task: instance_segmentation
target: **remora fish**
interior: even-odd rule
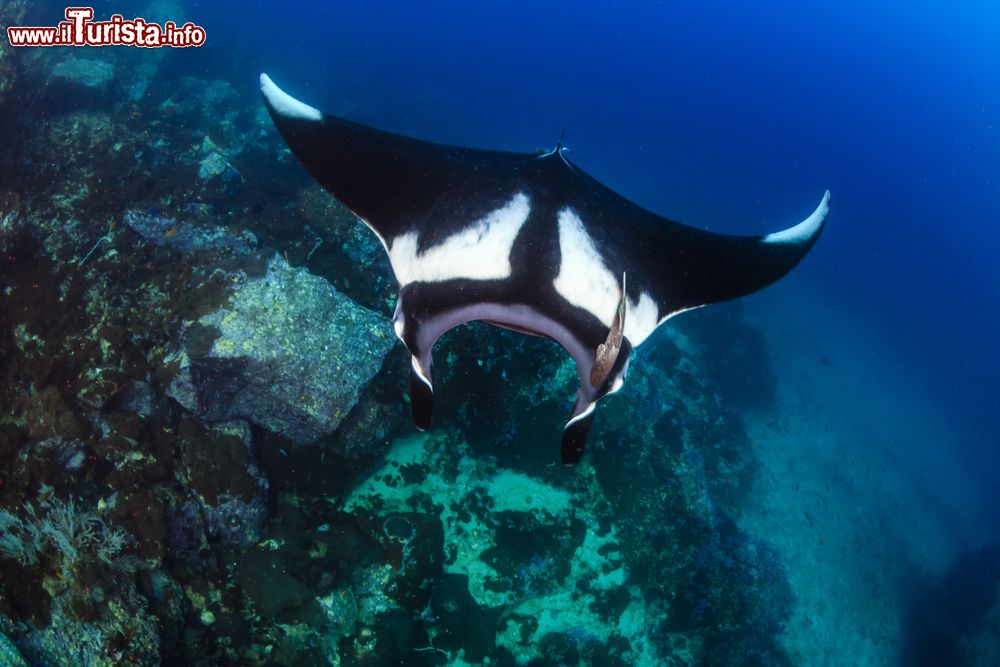
[[[626,200],[568,161],[562,143],[542,154],[525,154],[456,147],[409,138],[328,115],[286,94],[263,73],[260,82],[265,104],[281,136],[313,177],[364,221],[384,245],[400,289],[393,321],[396,334],[412,354],[411,399],[414,422],[419,429],[429,428],[432,409],[432,347],[444,332],[474,319],[556,340],[575,360],[581,384],[562,438],[562,463],[578,463],[593,421],[596,402],[622,387],[631,354],[662,322],[683,311],[752,293],[780,279],[804,257],[817,240],[829,213],[829,191],[809,218],[788,229],[762,236],[742,237],[712,233],[668,220]]]

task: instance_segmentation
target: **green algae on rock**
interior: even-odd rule
[[[214,336],[209,345],[194,335],[185,335],[185,347],[172,359],[180,363],[180,369],[167,392],[187,409],[205,419],[215,421],[242,417],[298,443],[311,443],[335,431],[357,402],[362,389],[377,373],[394,340],[387,320],[347,299],[326,282],[303,269],[292,267],[277,253],[269,260],[265,276],[245,281],[234,290],[227,305],[205,315],[188,327],[188,334],[211,332]]]
[[[0,663],[6,667],[29,667],[29,665],[9,637],[0,630]]]

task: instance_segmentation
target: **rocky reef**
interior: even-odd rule
[[[730,306],[662,330],[637,354],[626,390],[606,402],[584,464],[570,470],[557,465],[559,432],[574,389],[575,371],[565,352],[550,343],[474,324],[451,333],[440,343],[437,418],[431,434],[416,434],[406,415],[407,356],[392,336],[393,280],[380,246],[351,214],[313,185],[289,156],[245,83],[193,76],[162,55],[110,50],[80,53],[0,51],[0,135],[15,139],[0,152],[0,657],[7,664],[70,665],[719,665],[788,663],[777,641],[794,602],[780,560],[763,536],[744,533],[733,512],[754,485],[755,455],[738,410],[769,410],[774,390],[763,341]],[[6,2],[4,18],[16,17],[19,4]]]
[[[10,100],[10,92],[17,86],[18,67],[16,57],[11,49],[5,48],[0,51],[0,111],[3,107],[5,102]],[[0,6],[0,25],[6,26],[19,25],[27,8],[27,3],[22,0],[12,0]]]
[[[168,365],[176,364],[176,373],[167,386],[167,394],[190,412],[210,422],[241,418],[298,443],[311,443],[333,433],[357,403],[360,392],[374,378],[393,342],[388,321],[338,293],[328,282],[301,269],[294,269],[277,253],[268,260],[263,276],[238,280],[226,304],[194,321],[181,332],[184,348],[164,359]]]

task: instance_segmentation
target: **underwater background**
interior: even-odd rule
[[[1000,283],[996,254],[1000,248],[1000,7],[994,3],[590,2],[153,2],[94,2],[96,15],[196,23],[208,31],[205,47],[182,50],[0,47],[0,665],[1000,665]],[[396,286],[378,240],[306,175],[276,133],[259,99],[258,74],[264,71],[294,96],[327,111],[376,127],[447,143],[525,152],[553,147],[564,130],[572,162],[628,198],[671,219],[733,235],[773,232],[803,219],[830,188],[833,211],[822,238],[798,269],[763,293],[671,319],[636,352],[625,389],[605,402],[581,466],[558,466],[558,442],[576,375],[562,348],[479,324],[452,331],[437,346],[439,400],[432,430],[421,435],[409,421],[406,353],[390,329]],[[0,24],[55,26],[66,5],[0,0]]]

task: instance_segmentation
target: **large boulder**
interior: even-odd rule
[[[268,430],[305,445],[333,433],[356,404],[363,388],[377,373],[394,342],[389,321],[338,293],[329,283],[301,268],[293,268],[277,253],[268,262],[264,276],[246,280],[233,291],[228,303],[187,326],[182,350],[167,359],[172,374],[167,393],[195,415],[210,421],[244,418]]]

